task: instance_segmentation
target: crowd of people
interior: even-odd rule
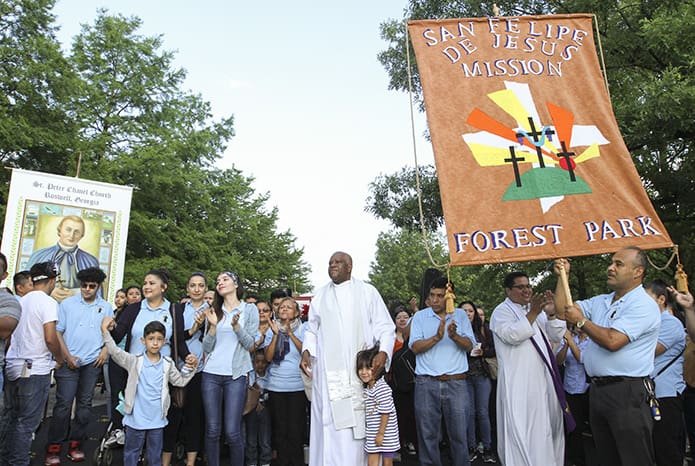
[[[423,307],[414,299],[387,307],[374,286],[352,277],[352,257],[339,251],[329,258],[329,283],[315,292],[307,316],[287,288],[273,291],[267,299],[245,292],[241,278],[231,270],[217,273],[212,291],[204,272],[189,274],[185,296],[175,302],[167,297],[170,275],[162,269],[149,270],[142,282],[117,291],[113,306],[102,297],[106,274],[97,267],[89,266],[76,273],[80,291],[58,303],[51,295],[61,270],[52,262],[39,262],[14,277],[14,293],[0,292],[0,360],[2,364],[3,408],[0,423],[0,465],[29,465],[32,437],[42,420],[51,383],[55,381],[55,403],[48,422],[44,461],[47,466],[86,461],[84,445],[93,412],[92,399],[97,382],[102,377],[108,393],[106,448],[123,447],[124,464],[134,466],[144,457],[149,465],[171,465],[178,444],[184,447],[186,464],[218,465],[223,452],[231,465],[334,466],[391,464],[407,454],[425,465],[442,465],[442,447],[448,448],[451,465],[468,465],[475,461],[508,465],[585,465],[590,442],[599,465],[682,465],[688,441],[695,441],[695,350],[687,340],[686,325],[695,331],[695,307],[691,293],[677,291],[661,281],[645,282],[647,255],[637,247],[617,250],[607,268],[608,293],[573,303],[561,279],[554,291],[534,292],[528,275],[520,271],[508,274],[501,285],[507,298],[487,316],[483,308],[468,299],[452,306],[454,286],[443,276],[428,283]],[[558,277],[570,275],[570,262],[560,258],[553,264]],[[1,278],[7,277],[7,260],[0,254]]]

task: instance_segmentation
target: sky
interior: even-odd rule
[[[353,256],[353,276],[367,280],[379,232],[390,229],[387,221],[379,221],[365,211],[369,183],[381,174],[393,173],[405,166],[414,166],[414,148],[420,164],[434,163],[431,146],[422,136],[426,126],[424,116],[415,114],[416,148],[412,141],[409,97],[406,93],[388,90],[388,75],[376,57],[388,44],[380,38],[379,24],[388,19],[401,19],[408,0],[384,0],[261,2],[226,0],[185,1],[181,0],[58,0],[54,9],[59,39],[67,49],[82,24],[92,24],[99,8],[106,8],[112,14],[139,17],[143,22],[140,33],[145,36],[163,35],[163,49],[176,51],[176,65],[187,70],[186,89],[200,94],[211,103],[215,118],[235,115],[235,135],[218,164],[219,168],[235,167],[255,179],[253,186],[258,192],[271,194],[268,207],[278,207],[278,230],[290,230],[311,269],[309,279],[316,288],[328,282],[327,265],[331,253],[340,249]]]

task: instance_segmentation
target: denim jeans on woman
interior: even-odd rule
[[[206,420],[205,448],[209,466],[218,466],[220,462],[220,436],[224,427],[224,439],[229,448],[230,456],[230,465],[235,466],[244,466],[244,440],[241,429],[242,423],[242,412],[245,404],[247,387],[247,376],[242,376],[235,379],[230,376],[217,375],[203,372],[201,388]]]
[[[491,447],[491,426],[489,414],[489,404],[491,389],[491,382],[490,378],[484,375],[479,375],[475,376],[469,376],[467,379],[468,395],[470,406],[468,414],[467,429],[468,444],[469,448],[475,448],[477,444],[476,437],[476,419],[478,424],[478,431],[480,435],[480,440],[483,444],[484,449],[489,450]]]

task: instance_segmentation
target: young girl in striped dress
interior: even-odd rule
[[[378,346],[362,351],[357,354],[356,369],[358,377],[363,382],[364,390],[366,421],[366,435],[365,450],[368,455],[368,466],[379,466],[380,457],[383,460],[383,466],[392,466],[394,454],[400,449],[398,427],[395,407],[390,386],[384,380],[383,373],[375,374],[371,368],[373,360],[379,350]]]

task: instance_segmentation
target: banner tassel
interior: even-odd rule
[[[447,268],[447,286],[445,295],[446,307],[446,314],[453,314],[455,310],[455,299],[456,297],[453,291],[453,287],[450,278],[449,268]]]
[[[679,292],[684,293],[688,293],[688,277],[684,270],[679,256],[678,245],[673,248],[675,253],[677,262],[675,276],[674,276],[676,283],[676,288]]]

